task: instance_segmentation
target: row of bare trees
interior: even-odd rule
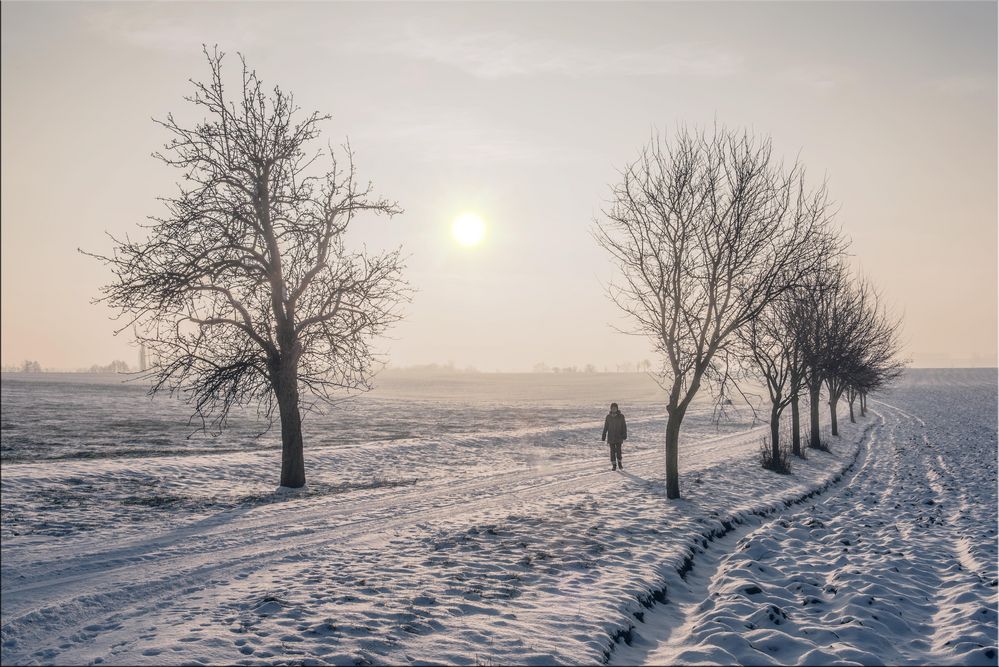
[[[853,275],[842,261],[831,257],[831,262],[776,299],[739,333],[738,338],[751,375],[767,387],[770,405],[770,453],[765,459],[777,470],[786,472],[781,453],[781,418],[786,406],[791,406],[791,453],[803,458],[799,404],[802,397],[807,397],[809,408],[809,447],[824,449],[820,434],[820,398],[823,388],[828,398],[831,435],[838,435],[837,411],[840,399],[845,396],[849,404],[851,421],[855,423],[855,405],[858,400],[861,414],[865,413],[867,395],[896,379],[905,366],[898,356],[901,321],[890,314],[881,296],[867,279]]]
[[[774,156],[770,139],[717,126],[710,131],[681,128],[670,139],[655,135],[636,160],[626,166],[594,231],[597,242],[609,253],[621,276],[608,287],[608,294],[632,322],[628,332],[649,337],[663,364],[658,378],[667,395],[666,458],[666,497],[679,498],[678,445],[683,418],[702,387],[716,388],[734,379],[733,368],[749,367],[767,388],[771,406],[771,448],[778,453],[781,414],[789,404],[792,409],[793,450],[800,455],[799,404],[803,394],[809,395],[812,446],[820,446],[818,404],[822,386],[827,386],[835,435],[835,408],[845,391],[851,406],[859,396],[863,410],[867,394],[884,385],[901,371],[897,357],[899,322],[888,315],[877,292],[863,279],[851,279],[843,261],[847,244],[833,223],[834,212],[825,184],[810,185],[800,161],[785,165]]]

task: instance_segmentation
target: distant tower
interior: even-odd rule
[[[147,355],[145,346],[140,344],[139,359],[139,370],[143,372],[147,370]]]

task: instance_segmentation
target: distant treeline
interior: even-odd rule
[[[0,370],[5,373],[21,372],[28,373],[56,372],[63,373],[67,372],[84,373],[125,373],[132,372],[139,369],[132,369],[127,363],[121,360],[115,360],[106,365],[102,365],[94,364],[88,368],[66,369],[61,369],[43,368],[38,361],[28,360],[24,360],[20,366],[3,366]]]
[[[535,363],[531,369],[532,373],[608,373],[612,372],[623,373],[650,372],[652,368],[652,363],[646,359],[638,362],[619,363],[612,367],[607,365],[600,367],[593,364],[587,364],[581,367],[576,365],[568,366],[550,366],[543,362]],[[433,363],[407,366],[387,366],[385,371],[392,372],[445,373],[478,373],[487,372],[470,365],[460,368],[451,361],[444,364]],[[519,371],[506,371],[515,373]]]

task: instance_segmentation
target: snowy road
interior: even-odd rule
[[[608,491],[660,476],[661,456],[653,450],[629,458],[627,476],[609,472],[601,459],[532,470],[507,470],[466,480],[455,480],[401,489],[377,490],[353,500],[331,497],[299,500],[221,513],[185,527],[117,541],[106,534],[53,541],[41,555],[30,543],[4,551],[3,609],[5,655],[15,655],[16,647],[53,645],[52,633],[59,633],[59,645],[30,654],[36,660],[89,661],[76,652],[106,646],[121,662],[121,643],[144,633],[136,624],[161,617],[165,610],[191,610],[211,600],[242,599],[262,579],[260,599],[268,599],[274,570],[301,570],[304,565],[340,563],[335,569],[351,568],[350,555],[362,551],[379,555],[368,576],[393,576],[393,569],[425,559],[428,539],[456,524],[475,530],[477,523],[521,517],[528,519],[558,511],[567,498],[578,498],[580,493],[602,495]],[[691,474],[756,448],[758,429],[700,441],[697,460],[685,460]],[[325,579],[309,574],[300,583],[303,589],[322,584]],[[160,651],[147,648],[135,659],[154,658]],[[252,594],[247,608],[259,606]],[[497,532],[487,525],[483,533]],[[213,661],[224,659],[213,652]]]
[[[353,543],[383,543],[390,531],[446,518],[455,514],[472,515],[480,509],[494,510],[536,502],[582,488],[597,492],[608,486],[619,486],[620,477],[593,461],[531,471],[506,471],[466,481],[450,481],[410,490],[381,492],[348,503],[334,497],[286,506],[265,506],[253,512],[232,512],[185,528],[147,538],[127,540],[109,548],[103,540],[86,540],[94,551],[83,551],[79,542],[63,544],[40,559],[18,566],[18,582],[5,588],[4,617],[15,616],[37,606],[39,598],[50,596],[59,604],[89,590],[105,590],[116,582],[143,580],[153,562],[157,578],[184,580],[188,588],[196,572],[242,568],[247,561],[261,567],[294,551]],[[698,461],[686,461],[691,471],[700,470],[753,446],[757,430],[703,441]],[[628,470],[641,474],[652,473],[661,456],[649,451],[629,461]],[[147,578],[143,598],[151,592]]]
[[[696,556],[693,569],[684,579],[673,578],[669,603],[658,607],[633,633],[631,646],[621,646],[612,656],[617,664],[996,664],[997,602],[995,385],[982,387],[938,386],[931,392],[905,387],[886,400],[871,403],[884,421],[847,477],[820,500],[739,529]]]

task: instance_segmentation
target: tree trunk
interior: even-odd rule
[[[834,395],[830,393],[829,403],[831,427],[831,434],[838,437],[837,418],[837,405],[839,396]]]
[[[854,412],[854,408],[855,396],[848,400],[849,405],[849,409],[850,419],[851,423],[856,423]]]
[[[777,406],[773,405],[771,412],[770,422],[771,442],[771,452],[775,466],[780,459],[779,432],[780,411]]]
[[[791,404],[792,420],[792,453],[798,457],[802,456],[801,448],[800,427],[799,400],[799,396],[796,392],[792,398]]]
[[[282,450],[281,487],[300,488],[306,484],[304,460],[304,453],[297,381],[297,371],[283,372],[281,379],[275,386],[280,415],[282,436]]]
[[[670,412],[666,428],[666,494],[668,499],[675,499],[680,498],[680,493],[678,469],[678,441],[681,423],[683,415],[676,412]]]
[[[820,448],[821,444],[819,426],[819,407],[820,385],[809,385],[810,415],[810,437],[809,446],[815,448]]]
[[[860,413],[862,417],[866,416],[866,393],[860,393]]]

